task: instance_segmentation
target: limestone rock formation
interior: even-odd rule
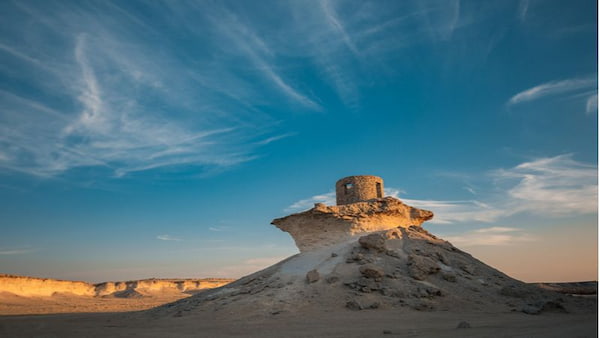
[[[92,284],[81,281],[71,281],[31,277],[0,274],[0,292],[11,293],[20,296],[30,297],[51,296],[56,293],[68,293],[80,296],[95,296],[95,288]]]
[[[313,209],[273,220],[272,224],[293,236],[300,253],[230,284],[151,310],[149,316],[180,316],[207,311],[236,317],[309,312],[313,309],[326,312],[348,309],[353,311],[387,309],[426,311],[469,311],[494,313],[511,312],[539,313],[545,311],[569,311],[579,309],[595,309],[595,300],[564,296],[514,279],[483,263],[455,247],[450,243],[431,234],[421,227],[422,223],[434,217],[432,212],[411,207],[392,197],[370,198],[379,195],[383,187],[383,181],[373,176],[352,176],[338,181],[336,192],[345,194],[336,207],[317,203]]]
[[[327,206],[318,202],[312,209],[273,220],[272,224],[291,235],[300,251],[304,252],[346,241],[359,235],[371,232],[411,226],[419,226],[424,222],[433,218],[433,212],[408,206],[398,199],[391,197],[377,199],[335,206]]]
[[[450,243],[434,236],[419,226],[410,226],[373,233],[384,239],[385,251],[362,246],[357,238],[338,244],[300,253],[272,266],[217,289],[213,289],[149,311],[150,316],[186,316],[208,311],[230,316],[233,312],[236,317],[296,313],[318,309],[322,311],[341,311],[345,309],[359,311],[377,311],[381,309],[394,309],[412,311],[483,311],[489,313],[524,312],[533,314],[542,312],[577,311],[595,308],[595,300],[578,297],[566,296],[518,281],[483,263],[455,247]]]
[[[94,284],[81,281],[73,281],[0,274],[0,292],[10,293],[18,296],[31,297],[48,297],[57,294],[68,294],[80,296],[100,297],[101,296],[112,296],[123,297],[141,295],[149,293],[166,292],[185,292],[203,290],[222,286],[234,280],[232,279],[211,278],[201,279],[150,279],[120,282],[106,282]]]

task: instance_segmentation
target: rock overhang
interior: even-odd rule
[[[347,204],[332,206],[319,203],[309,210],[280,218],[274,219],[271,223],[283,231],[290,233],[301,252],[312,250],[342,242],[361,234],[400,227],[419,226],[424,222],[433,218],[433,212],[408,206],[398,199],[393,197],[385,197]]]

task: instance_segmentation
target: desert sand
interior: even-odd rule
[[[232,313],[203,312],[181,317],[152,318],[143,313],[109,314],[83,314],[32,316],[26,317],[0,317],[0,336],[9,337],[217,337],[427,337],[596,337],[596,314],[556,314],[552,313],[533,316],[521,313],[451,312],[421,312],[401,310],[374,310],[357,312],[345,309],[335,311],[315,310],[301,314],[285,313],[274,315],[259,315],[238,317]],[[470,328],[461,329],[456,327],[463,321],[470,323]]]

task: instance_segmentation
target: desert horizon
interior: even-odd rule
[[[214,279],[149,279],[137,281],[90,283],[0,274],[0,331],[11,336],[24,336],[54,333],[63,336],[130,335],[159,336],[163,335],[190,336],[200,331],[209,336],[237,335],[278,337],[281,324],[286,327],[286,336],[306,336],[307,326],[298,326],[297,318],[310,323],[309,334],[326,337],[349,336],[371,336],[391,334],[424,334],[428,336],[454,336],[457,329],[464,336],[532,334],[557,337],[567,335],[592,336],[597,329],[597,282],[527,284],[511,278],[423,229],[420,224],[435,217],[430,211],[413,208],[392,197],[362,198],[333,206],[318,204],[310,210],[273,220],[272,224],[291,234],[301,252],[271,266],[237,280]],[[350,324],[359,318],[373,318],[369,313],[377,313],[377,328]],[[353,187],[358,193],[362,187],[358,184]],[[391,319],[401,314],[405,320]],[[342,326],[330,327],[332,322]]]
[[[111,335],[164,335],[187,336],[200,329],[209,336],[226,336],[236,331],[248,336],[281,336],[271,330],[284,322],[290,336],[306,336],[305,328],[293,327],[295,317],[311,321],[310,336],[370,336],[382,334],[423,333],[439,336],[454,335],[451,331],[468,329],[467,336],[478,336],[501,332],[510,335],[530,333],[538,336],[593,335],[597,330],[597,281],[566,283],[526,283],[512,278],[424,229],[422,224],[435,218],[434,212],[409,206],[396,197],[384,196],[384,182],[380,177],[360,175],[342,178],[336,182],[336,205],[317,203],[309,210],[274,219],[271,224],[290,235],[300,252],[277,263],[236,280],[219,278],[191,279],[150,279],[94,283],[0,274],[0,332],[12,336],[34,336],[54,332],[61,336],[101,336],[112,330]],[[366,329],[346,322],[358,312],[377,312],[384,321],[385,329]],[[427,321],[431,313],[453,313],[434,324]],[[410,322],[391,320],[394,316],[421,313]],[[332,331],[323,321],[343,321],[345,330],[338,327]],[[456,320],[455,314],[461,318],[456,327],[448,326],[448,320]],[[544,317],[535,324],[524,317]],[[408,329],[415,321],[420,325],[418,329]],[[489,323],[503,327],[490,330]],[[76,329],[69,324],[74,320],[78,323]],[[210,324],[191,324],[199,320]]]
[[[213,288],[217,288],[236,281],[236,279],[220,278],[148,278],[139,280],[109,281],[93,283],[82,281],[61,280],[41,277],[0,274],[0,315],[33,315],[69,313],[112,312],[125,312],[145,310],[186,298]],[[597,297],[598,281],[546,282],[536,282],[528,284],[562,294],[589,297]],[[101,301],[96,300],[101,297]]]

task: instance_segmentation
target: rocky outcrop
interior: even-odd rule
[[[297,254],[279,263],[220,288],[211,290],[150,311],[151,316],[185,316],[204,311],[214,311],[219,313],[255,316],[261,313],[267,316],[284,313],[303,313],[312,309],[327,312],[350,310],[361,311],[376,311],[390,309],[417,311],[482,311],[492,313],[523,312],[532,314],[547,312],[564,312],[579,308],[595,309],[595,299],[565,296],[518,281],[483,263],[445,241],[432,235],[419,226],[411,226],[369,234],[353,240]],[[366,247],[361,243],[367,243],[376,236],[370,235],[376,235],[383,240],[385,251],[379,250],[379,245]]]
[[[190,292],[218,287],[222,286],[233,281],[233,279],[221,279],[217,278],[197,279],[150,279],[120,282],[106,282],[95,284],[79,281],[72,281],[30,277],[0,274],[0,292],[7,292],[15,295],[29,297],[43,297],[52,296],[56,294],[70,294],[80,296],[102,296],[133,297],[137,295],[143,296],[144,294],[166,292]]]
[[[393,197],[386,197],[378,199],[336,206],[327,206],[318,202],[312,209],[273,220],[272,224],[291,235],[300,251],[304,252],[346,241],[362,234],[401,227],[419,226],[424,222],[433,218],[433,212],[412,207]]]
[[[317,282],[320,278],[320,276],[317,270],[313,269],[307,273],[306,278],[308,283],[312,283]]]
[[[371,235],[364,236],[359,238],[359,244],[364,248],[369,249],[373,249],[377,251],[382,252],[386,251],[385,242],[385,237],[380,234],[369,234]]]
[[[232,279],[218,279],[210,278],[208,279],[184,279],[180,280],[174,279],[150,279],[133,281],[119,282],[107,282],[95,284],[95,295],[98,296],[112,295],[116,293],[121,293],[128,290],[133,290],[137,292],[147,293],[168,292],[188,292],[214,288],[219,287],[233,281]]]
[[[51,296],[56,293],[68,293],[80,296],[95,296],[95,288],[93,284],[88,283],[81,281],[71,281],[21,276],[7,275],[0,275],[0,292],[6,292],[21,296],[32,297],[36,297]]]

